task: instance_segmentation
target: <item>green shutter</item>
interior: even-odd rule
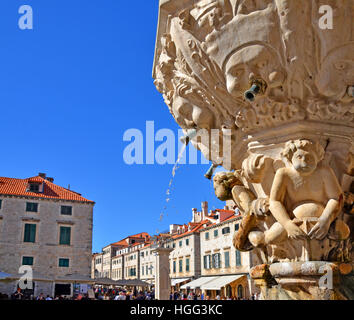
[[[70,245],[71,239],[71,228],[69,227],[60,227],[60,244],[63,245]]]
[[[28,265],[32,266],[33,264],[33,257],[23,257],[22,261],[22,265]]]
[[[224,254],[225,258],[225,266],[227,269],[230,265],[229,260],[229,252],[225,252]]]
[[[0,210],[2,207],[2,200],[0,198]]]
[[[24,242],[28,242],[35,243],[36,233],[36,225],[34,224],[25,224],[24,237]]]
[[[240,251],[236,250],[236,266],[241,266],[241,255]]]
[[[60,258],[59,261],[59,267],[69,267],[69,259]]]

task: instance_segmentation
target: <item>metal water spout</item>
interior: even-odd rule
[[[183,144],[187,146],[189,144],[190,140],[194,138],[197,134],[197,130],[195,129],[189,129],[188,131],[187,129],[187,134],[184,136],[180,138],[180,140]]]
[[[204,176],[209,180],[211,180],[211,179],[213,175],[215,170],[219,165],[213,163]]]
[[[347,90],[347,94],[352,97],[354,97],[354,86],[349,86]]]
[[[266,89],[267,85],[265,81],[261,79],[256,79],[258,80],[252,80],[250,89],[247,90],[244,94],[245,99],[251,102],[254,101],[256,96],[260,94],[264,94]]]

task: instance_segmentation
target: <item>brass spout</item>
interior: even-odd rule
[[[253,80],[251,83],[251,86],[249,90],[247,90],[244,94],[245,99],[251,102],[255,100],[255,97],[259,94],[264,94],[267,84],[261,79],[257,80]]]
[[[189,129],[188,131],[187,129],[187,134],[179,139],[181,140],[180,141],[187,146],[189,144],[190,140],[194,138],[197,134],[197,130],[195,129]]]
[[[354,97],[354,86],[349,86],[347,90],[347,94],[352,97]]]
[[[212,177],[216,168],[218,167],[218,165],[213,163],[204,176],[209,180],[211,180]]]

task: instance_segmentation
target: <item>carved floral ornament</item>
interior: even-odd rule
[[[160,21],[164,20],[159,32],[154,71],[155,85],[162,94],[174,118],[183,129],[203,129],[206,133],[218,128],[221,136],[225,128],[231,130],[231,165],[225,168],[231,171],[215,174],[214,185],[216,194],[221,200],[233,199],[244,216],[240,231],[235,235],[234,244],[240,250],[257,250],[261,262],[322,260],[327,261],[353,261],[353,231],[354,113],[354,2],[350,0],[226,0],[170,1],[160,7]],[[333,8],[333,30],[322,30],[319,26],[319,8],[325,4]],[[209,160],[216,151],[202,141],[192,142]]]
[[[240,150],[237,145],[251,139],[254,133],[300,121],[308,121],[328,125],[344,125],[353,129],[354,121],[354,98],[352,94],[354,85],[354,56],[353,21],[354,3],[349,0],[301,0],[297,1],[285,0],[203,0],[185,2],[192,4],[170,10],[165,19],[166,27],[162,29],[158,42],[154,73],[156,87],[163,94],[165,101],[178,124],[184,129],[228,129],[232,130],[233,151],[236,157]],[[323,4],[330,5],[333,9],[334,15],[333,30],[322,30],[318,24],[320,17],[319,9]],[[211,158],[208,148],[202,148],[197,144],[207,158]],[[243,159],[235,160],[231,168],[238,168]]]

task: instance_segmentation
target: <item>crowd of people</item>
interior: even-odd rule
[[[100,288],[96,288],[95,291],[95,298],[98,300],[154,300],[155,296],[154,291],[139,291],[135,289],[130,290],[122,289],[112,289]]]
[[[259,293],[256,293],[252,294],[250,298],[243,298],[231,296],[230,297],[224,296],[219,295],[219,294],[214,297],[212,297],[203,293],[196,293],[192,292],[192,291],[187,294],[188,293],[179,292],[175,292],[170,294],[170,300],[257,300],[261,299]]]
[[[155,295],[154,290],[150,291],[127,290],[122,288],[118,289],[109,289],[101,287],[95,289],[94,292],[95,298],[91,297],[86,293],[85,294],[77,293],[70,297],[58,295],[54,297],[41,293],[37,296],[35,296],[19,289],[11,295],[10,299],[15,300],[44,300],[48,301],[53,300],[155,300]],[[230,297],[218,295],[212,297],[201,292],[197,293],[191,291],[187,293],[176,291],[170,294],[170,300],[260,300],[260,293],[253,293],[250,298]],[[9,297],[0,294],[0,299],[8,299]]]

